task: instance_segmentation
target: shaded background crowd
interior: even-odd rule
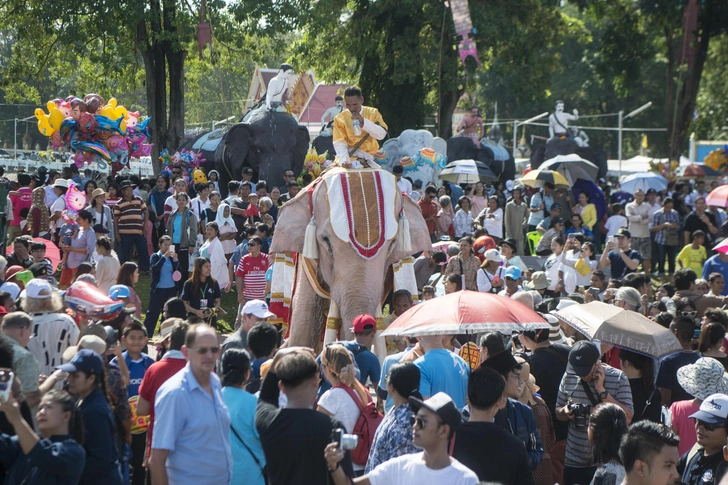
[[[388,356],[381,361],[371,350],[378,334],[374,317],[360,314],[353,322],[354,340],[331,343],[322,349],[284,348],[280,323],[267,306],[273,266],[268,254],[280,208],[300,190],[294,173],[286,171],[282,188],[252,180],[252,171],[220,188],[216,171],[191,184],[175,168],[151,181],[123,177],[103,183],[70,167],[62,173],[19,174],[8,186],[8,254],[0,259],[0,369],[13,369],[12,391],[0,406],[0,471],[8,483],[220,483],[468,483],[538,484],[643,483],[719,483],[727,465],[722,452],[728,438],[727,302],[726,214],[721,207],[705,205],[709,189],[700,181],[678,183],[665,191],[621,191],[618,183],[598,182],[608,211],[600,217],[590,194],[547,181],[526,185],[518,180],[488,184],[425,186],[394,171],[399,188],[419,203],[435,248],[414,260],[419,296],[400,289],[386,300],[385,329],[410,309],[415,300],[451,302],[448,296],[467,289],[514,300],[547,321],[541,328],[497,331],[387,337]],[[91,285],[125,308],[112,320],[88,316],[59,292],[79,281]],[[67,195],[72,181],[88,202],[77,209]],[[601,304],[610,304],[617,314],[603,314]],[[631,336],[629,326],[647,329]]]

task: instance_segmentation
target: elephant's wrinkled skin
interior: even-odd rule
[[[397,250],[397,236],[386,243],[379,254],[371,260],[361,258],[349,243],[338,239],[330,225],[329,208],[324,182],[314,194],[313,204],[315,216],[318,253],[318,279],[330,290],[331,298],[338,304],[342,321],[343,337],[351,337],[350,329],[354,317],[361,314],[375,315],[377,306],[381,304],[386,273],[392,264],[411,254],[432,249],[426,224],[416,203],[406,196],[397,196],[395,210],[398,214],[403,203],[411,234],[411,250],[405,254]],[[314,347],[319,343],[323,323],[322,318],[323,300],[317,296],[299,270],[294,290],[291,316],[289,345],[303,345]],[[299,253],[303,252],[304,235],[311,216],[310,210],[311,194],[304,188],[297,196],[281,208],[270,251],[271,253],[288,251]],[[382,170],[382,176],[394,176]]]

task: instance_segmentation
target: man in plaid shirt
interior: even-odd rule
[[[656,211],[653,217],[653,221],[651,230],[654,234],[657,251],[657,264],[656,269],[657,273],[663,273],[666,255],[668,260],[669,274],[675,273],[675,261],[679,246],[679,241],[680,218],[678,212],[673,209],[673,199],[667,196],[663,201],[662,208]]]

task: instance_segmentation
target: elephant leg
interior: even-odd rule
[[[299,266],[296,279],[293,298],[291,305],[290,335],[286,343],[287,346],[304,346],[316,349],[321,347],[321,337],[327,301],[316,293],[303,274],[303,270]]]
[[[323,345],[325,346],[335,341],[339,340],[339,332],[341,329],[341,319],[339,309],[335,301],[331,300],[330,302],[326,328],[324,335],[324,340]]]

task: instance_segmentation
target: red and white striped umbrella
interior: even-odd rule
[[[381,335],[386,336],[413,336],[471,334],[492,331],[507,333],[526,330],[547,329],[551,327],[540,315],[516,300],[494,294],[471,291],[459,291],[424,302],[409,309],[395,320]]]
[[[709,206],[715,206],[719,207],[724,208],[728,207],[728,185],[724,185],[716,188],[709,193],[706,199],[706,204]]]

